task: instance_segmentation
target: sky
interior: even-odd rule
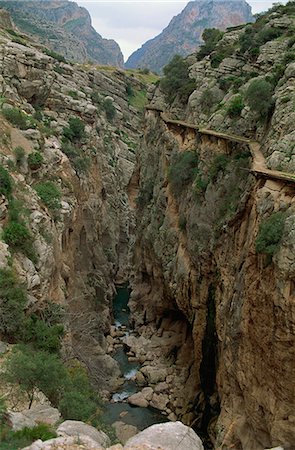
[[[92,19],[92,25],[102,37],[116,40],[120,46],[126,62],[129,55],[140,47],[148,40],[158,35],[169,23],[171,19],[182,11],[188,2],[180,0],[173,1],[163,0],[151,0],[147,1],[131,0],[127,1],[123,0],[78,0],[77,3],[88,10]],[[268,9],[273,4],[273,0],[248,0],[254,14]]]

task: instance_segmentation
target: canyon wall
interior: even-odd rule
[[[188,359],[179,377],[178,406],[170,405],[180,419],[201,431],[207,429],[215,448],[260,449],[281,445],[285,448],[294,448],[294,230],[295,224],[293,167],[294,157],[294,64],[288,55],[294,45],[285,31],[295,22],[279,8],[257,29],[280,27],[281,37],[267,42],[260,46],[258,58],[251,58],[237,52],[214,67],[209,56],[198,63],[191,58],[190,77],[195,80],[195,89],[186,105],[182,105],[180,96],[172,103],[158,90],[155,94],[146,113],[145,140],[139,155],[138,167],[140,171],[135,258],[136,273],[131,308],[135,324],[142,329],[154,325],[156,334],[164,326],[166,332],[173,331],[177,320],[181,320],[189,335]],[[274,85],[272,109],[268,118],[259,118],[246,101],[234,118],[229,105],[238,95],[243,98],[251,82],[276,76],[278,56],[281,64],[281,74]],[[239,142],[236,135],[260,142],[263,162],[269,168],[291,173],[288,182],[266,176],[257,176],[251,169],[256,156],[250,153],[247,141]],[[235,30],[225,34],[218,47],[238,42],[243,30]],[[176,368],[181,354],[180,346],[174,350]],[[237,89],[234,83],[239,76],[241,87]],[[220,81],[225,78],[229,83],[225,89]],[[218,131],[217,135],[206,133],[208,129]],[[266,246],[260,247],[261,238]]]
[[[134,215],[128,204],[127,189],[133,171],[142,113],[130,105],[126,90],[127,85],[135,92],[144,92],[145,86],[142,82],[115,69],[100,71],[94,66],[72,66],[47,55],[44,49],[23,37],[17,42],[10,40],[11,34],[3,29],[0,38],[1,70],[1,166],[8,171],[13,186],[11,196],[1,196],[1,231],[12,225],[12,205],[16,204],[19,211],[17,221],[28,229],[31,251],[20,242],[1,241],[1,269],[11,268],[27,290],[29,301],[26,307],[26,315],[37,314],[52,303],[60,305],[64,313],[65,336],[63,342],[63,352],[66,359],[77,358],[85,364],[100,387],[115,386],[119,371],[116,362],[105,354],[106,346],[105,336],[109,331],[111,316],[111,302],[114,292],[114,282],[126,281],[130,270],[130,246],[132,242]],[[13,343],[18,340],[13,336],[5,336],[5,328],[1,327],[2,337]],[[38,186],[44,191],[39,195]],[[50,198],[53,191],[55,198]]]

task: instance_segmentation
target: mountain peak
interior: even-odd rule
[[[92,27],[90,14],[85,8],[78,6],[75,2],[71,2],[67,0],[40,0],[32,1],[0,1],[0,7],[8,11],[17,27],[22,31],[32,36],[39,42],[52,50],[61,54],[69,61],[82,62],[92,61],[100,64],[121,67],[123,66],[123,56],[119,46],[114,40],[109,39],[105,39]]]
[[[156,37],[148,41],[131,55],[125,65],[128,68],[147,68],[160,73],[162,69],[176,53],[185,56],[194,52],[202,43],[202,33],[205,28],[217,28],[224,30],[228,27],[243,24],[241,23],[252,22],[253,18],[250,5],[244,0],[196,0],[188,3],[181,13],[174,17],[166,28]]]

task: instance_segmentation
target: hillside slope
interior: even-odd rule
[[[148,68],[156,72],[161,72],[162,68],[169,62],[174,55],[178,54],[183,56],[188,55],[194,52],[202,42],[201,36],[205,28],[217,28],[223,30],[229,27],[253,21],[250,7],[245,0],[216,0],[212,1],[208,0],[197,0],[188,3],[182,12],[173,18],[167,27],[162,33],[147,42],[139,49],[134,52],[129,58],[125,65],[128,68]]]
[[[91,24],[91,19],[88,12],[85,8],[79,7],[76,3],[65,0],[47,0],[45,1],[0,1],[0,7],[9,11],[14,22],[20,30],[32,36],[40,42],[52,50],[61,54],[69,61],[82,62],[93,61],[105,65],[110,65],[119,67],[123,67],[123,56],[118,44],[114,40],[104,39],[95,31]]]

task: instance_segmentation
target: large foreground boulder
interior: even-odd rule
[[[58,410],[48,405],[38,405],[30,409],[19,412],[9,412],[8,417],[8,422],[14,432],[22,429],[25,427],[33,428],[39,424],[42,423],[53,426],[60,420],[60,414]]]
[[[92,439],[87,436],[82,435],[78,437],[76,436],[71,436],[55,438],[48,440],[44,442],[42,440],[38,440],[33,443],[29,446],[22,449],[23,450],[91,450],[104,450],[104,447],[97,443]]]
[[[99,431],[94,427],[84,423],[85,422],[70,420],[65,420],[57,429],[57,434],[62,437],[73,436],[79,437],[80,436],[87,436],[95,442],[103,447],[108,447],[111,443],[109,438],[103,431]]]
[[[146,429],[135,436],[128,440],[124,447],[124,450],[152,450],[156,448],[158,450],[204,450],[200,439],[192,429],[178,421],[179,422],[171,422],[154,425]]]

